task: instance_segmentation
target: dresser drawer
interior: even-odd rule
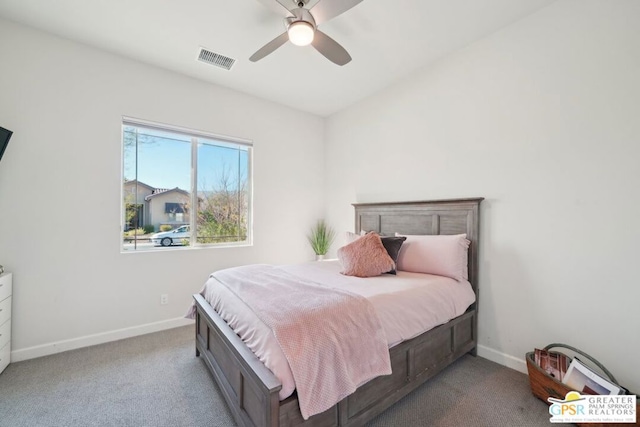
[[[2,372],[10,362],[10,344],[6,344],[4,347],[0,348],[0,372]]]
[[[0,348],[2,348],[7,344],[10,342],[11,332],[11,321],[9,320],[1,325],[0,326]]]
[[[7,366],[11,360],[11,346],[12,345],[8,344],[1,348],[0,349],[0,372],[4,371],[4,370]]]
[[[1,301],[8,297],[12,294],[12,274],[8,273],[10,274],[4,274],[0,276],[0,301]]]
[[[0,301],[0,326],[11,318],[11,302],[12,298],[10,297]]]

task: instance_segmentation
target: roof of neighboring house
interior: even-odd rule
[[[172,192],[177,192],[182,194],[186,196],[190,196],[190,193],[177,187],[176,187],[172,189],[154,189],[153,193],[152,194],[145,197],[145,200],[149,200],[157,196]]]
[[[154,192],[157,190],[155,187],[151,186],[140,181],[134,180],[129,180],[125,181],[124,185],[136,185],[136,184],[140,186],[140,185],[146,187]]]

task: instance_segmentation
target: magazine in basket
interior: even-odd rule
[[[576,356],[571,362],[569,367],[561,381],[572,389],[578,391],[582,394],[599,395],[614,395],[625,394],[625,389],[599,375],[577,358]]]

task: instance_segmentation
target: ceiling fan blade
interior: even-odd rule
[[[282,16],[286,17],[291,16],[290,11],[286,4],[292,5],[294,4],[285,0],[257,0],[266,7],[270,9],[275,13]]]
[[[360,3],[363,0],[320,0],[310,11],[314,18],[317,25],[327,21],[345,12]]]
[[[289,11],[298,7],[297,2],[298,1],[284,0],[276,0],[282,7],[288,11]]]
[[[251,62],[256,62],[261,59],[270,54],[289,40],[288,34],[289,33],[285,32],[269,42],[257,51],[249,58]]]
[[[346,50],[339,44],[337,42],[321,31],[316,29],[312,44],[315,49],[328,59],[338,65],[342,66],[350,62],[352,58]]]

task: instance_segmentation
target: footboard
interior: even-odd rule
[[[304,420],[301,415],[296,394],[280,402],[278,395],[282,384],[264,365],[200,295],[196,293],[196,354],[202,356],[219,386],[237,423],[241,426],[272,427],[291,427],[295,426],[314,427],[325,427],[360,426],[378,415],[456,360],[476,347],[476,311],[473,306],[467,312],[445,324],[435,328],[390,349],[392,375],[378,377],[363,385],[355,392],[325,412]]]
[[[196,307],[196,356],[202,356],[220,388],[237,423],[241,426],[277,426],[279,422],[279,392],[282,386],[280,382],[273,374],[255,355],[217,314],[201,295],[195,293]]]

